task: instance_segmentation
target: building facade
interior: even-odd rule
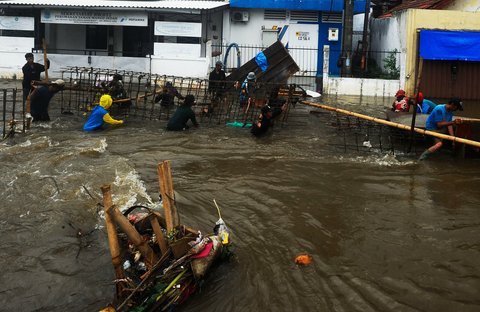
[[[208,70],[210,63],[209,47],[216,42],[221,42],[222,31],[223,11],[229,4],[224,1],[124,1],[88,0],[84,1],[64,0],[43,0],[37,1],[8,0],[0,2],[0,8],[3,13],[0,17],[0,75],[4,77],[21,75],[21,68],[25,62],[24,54],[32,51],[37,54],[36,59],[40,59],[45,48],[52,63],[50,71],[54,77],[58,75],[61,68],[68,66],[105,68],[157,73],[182,76],[203,77]]]

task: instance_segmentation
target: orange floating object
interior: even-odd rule
[[[301,254],[297,256],[296,255],[295,262],[296,264],[307,265],[309,265],[312,261],[312,256],[311,256],[307,254]]]

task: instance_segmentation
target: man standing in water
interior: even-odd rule
[[[37,88],[31,93],[30,98],[30,106],[27,105],[27,114],[30,113],[33,118],[33,121],[51,121],[48,113],[48,109],[51,98],[58,92],[63,90],[65,85],[65,81],[59,79],[49,84],[41,86]]]
[[[453,112],[458,110],[463,111],[462,101],[458,98],[453,98],[446,104],[438,105],[433,109],[431,113],[428,117],[426,121],[426,130],[432,131],[449,135],[454,137],[454,132],[453,125],[459,124],[462,122],[461,119],[455,119],[453,122]],[[434,144],[422,153],[419,160],[424,160],[430,157],[434,153],[438,151],[443,145],[441,138],[434,137]]]
[[[223,65],[221,61],[217,61],[215,65],[215,69],[209,74],[209,81],[208,92],[210,95],[211,101],[211,105],[204,106],[202,110],[204,114],[209,115],[213,114],[213,107],[219,105],[222,99],[225,87],[226,77],[225,71],[222,68]]]
[[[23,103],[25,103],[27,97],[32,89],[31,82],[40,80],[41,73],[45,71],[45,66],[41,64],[34,62],[34,55],[31,53],[26,53],[25,56],[27,63],[22,67],[23,77],[22,85],[23,91]],[[48,69],[50,66],[50,62],[47,58],[46,68]]]

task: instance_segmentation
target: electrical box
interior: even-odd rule
[[[269,46],[276,42],[278,39],[278,31],[275,29],[263,29],[262,32],[262,42],[263,46]]]
[[[328,41],[337,41],[339,40],[338,36],[339,32],[339,29],[337,28],[329,28],[328,33]]]

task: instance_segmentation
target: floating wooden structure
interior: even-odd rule
[[[226,253],[230,242],[224,240],[227,230],[221,216],[214,229],[213,234],[202,236],[200,232],[181,225],[176,207],[171,172],[170,161],[163,161],[158,166],[160,188],[163,204],[163,215],[158,211],[142,206],[133,206],[122,213],[113,203],[111,190],[109,185],[102,186],[103,200],[106,226],[112,261],[115,273],[116,298],[115,305],[104,309],[103,311],[171,311],[192,294],[211,266],[221,255]]]

